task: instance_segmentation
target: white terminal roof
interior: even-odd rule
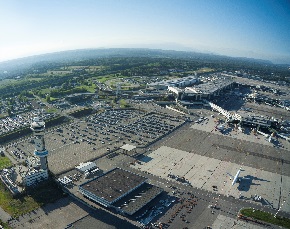
[[[121,147],[120,148],[125,150],[130,151],[136,148],[136,146],[128,144],[126,144]]]
[[[93,169],[97,167],[95,163],[93,162],[88,162],[84,163],[81,163],[77,166],[75,168],[80,171],[84,173],[86,170],[90,170]]]
[[[150,86],[162,85],[167,86],[172,86],[179,83],[183,83],[187,82],[192,81],[193,84],[196,80],[197,82],[197,78],[198,77],[190,75],[192,76],[189,76],[180,78],[176,78],[172,79],[159,81],[147,84]]]

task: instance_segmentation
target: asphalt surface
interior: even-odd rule
[[[79,195],[77,185],[83,182],[83,178],[76,182],[70,191],[89,205],[94,205],[95,210],[80,205],[70,208],[62,208],[64,212],[59,212],[58,207],[52,211],[44,211],[44,213],[31,218],[31,213],[10,223],[16,228],[26,227],[31,228],[43,228],[43,221],[47,225],[54,225],[50,228],[63,228],[65,224],[79,228],[88,228],[89,224],[98,224],[105,228],[118,228],[118,224],[122,223],[119,218],[126,221],[130,225],[141,226],[136,218],[144,214],[145,210],[158,208],[163,210],[150,222],[155,223],[162,222],[166,228],[204,228],[205,226],[217,224],[217,220],[227,219],[231,224],[230,218],[234,223],[240,209],[245,207],[263,210],[275,214],[278,210],[268,206],[253,202],[246,198],[238,198],[225,195],[220,193],[220,187],[216,190],[207,190],[184,184],[171,179],[167,179],[143,171],[137,170],[130,165],[137,160],[141,161],[142,157],[135,158],[140,152],[147,156],[153,151],[163,146],[170,147],[197,155],[239,165],[247,166],[283,176],[290,176],[289,155],[289,146],[281,147],[264,144],[258,139],[251,136],[252,140],[241,138],[232,129],[226,134],[216,133],[211,125],[202,124],[197,128],[192,128],[193,123],[187,122],[183,125],[173,120],[169,123],[176,126],[177,130],[168,131],[159,137],[153,138],[147,135],[142,137],[146,140],[154,139],[140,144],[138,150],[131,155],[119,150],[107,152],[107,148],[118,147],[126,143],[132,144],[131,140],[140,141],[135,129],[131,134],[127,131],[130,126],[130,121],[125,119],[125,130],[119,129],[117,133],[101,134],[96,141],[89,139],[96,130],[90,130],[91,126],[84,118],[80,122],[75,121],[70,125],[63,126],[60,133],[57,129],[49,130],[45,138],[47,142],[47,148],[51,151],[49,161],[51,169],[57,173],[63,175],[72,170],[77,163],[93,159],[101,170],[105,172],[117,166],[137,173],[147,177],[149,182],[164,189],[164,193],[127,220],[108,209],[104,209]],[[164,112],[168,115],[181,118],[180,115],[156,105],[149,104],[136,104],[145,110],[157,112]],[[20,147],[27,152],[33,152],[33,144],[26,144],[26,139],[16,145],[9,145],[9,152],[14,147]],[[99,132],[108,132],[113,128],[96,124]],[[168,198],[176,199],[169,207],[165,207],[162,202]],[[70,140],[72,134],[86,140],[79,143],[72,143],[77,140]],[[278,215],[290,218],[289,212],[281,210]],[[208,110],[200,110],[204,115],[214,113]],[[61,224],[57,225],[51,222],[63,219]],[[102,214],[106,214],[108,220],[103,221]],[[108,222],[111,216],[113,217],[112,223]],[[290,190],[286,183],[284,188]],[[217,205],[214,209],[208,206]],[[107,141],[107,136],[113,141]],[[125,140],[118,140],[122,136]],[[196,120],[196,115],[191,117]],[[75,134],[74,130],[81,133]],[[93,146],[89,141],[94,142]],[[105,227],[104,223],[110,226]],[[105,140],[105,144],[100,142]]]

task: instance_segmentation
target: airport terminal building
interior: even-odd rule
[[[190,86],[197,83],[198,82],[198,78],[195,76],[188,76],[186,77],[178,78],[167,80],[160,81],[148,84],[149,87],[153,87],[159,90],[165,90],[169,88],[167,87],[183,87]]]
[[[168,87],[168,91],[172,93],[174,95],[177,100],[194,101],[202,101],[203,99],[207,99],[207,100],[219,95],[223,92],[223,90],[229,89],[233,87],[234,85],[234,81],[230,78],[224,77],[222,78],[214,79],[208,82],[193,86],[194,87],[186,87],[183,89],[176,87],[172,86]]]

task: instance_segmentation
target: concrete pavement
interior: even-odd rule
[[[4,223],[8,222],[9,219],[11,219],[11,215],[9,214],[0,207],[0,217],[1,221],[6,222]]]

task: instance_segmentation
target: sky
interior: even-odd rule
[[[0,61],[8,60],[22,57],[59,51],[88,48],[151,48],[203,52],[233,56],[255,58],[270,60],[276,63],[285,63],[290,64],[290,1],[286,0],[40,0],[0,0]]]

